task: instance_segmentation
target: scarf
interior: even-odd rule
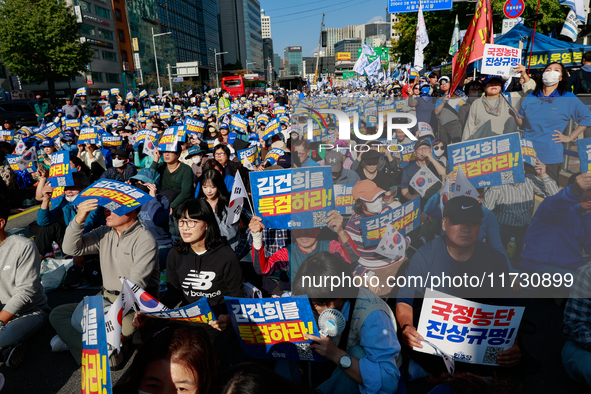
[[[494,101],[494,106],[490,104],[489,100],[485,97],[483,97],[482,100],[485,109],[488,114],[495,116],[499,116],[500,114],[501,109],[500,102],[501,101],[500,97],[496,99],[495,103]]]

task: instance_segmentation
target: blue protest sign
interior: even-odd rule
[[[529,164],[535,167],[537,164],[537,155],[533,145],[532,141],[523,138],[520,140],[521,146],[521,150],[524,162]],[[589,139],[590,148],[591,150],[591,137]],[[581,152],[579,149],[579,156]],[[581,141],[580,139],[576,142]]]
[[[247,133],[248,129],[248,121],[243,117],[239,115],[232,115],[230,123],[230,127],[235,130],[241,133]]]
[[[154,312],[141,312],[149,317],[174,320],[177,321],[185,321],[203,323],[208,323],[217,320],[217,318],[213,312],[208,302],[207,297],[202,297],[200,300],[192,304],[179,308],[171,310],[165,310]]]
[[[271,120],[273,121],[268,122],[266,126],[264,131],[262,132],[262,136],[261,136],[263,140],[266,140],[277,134],[281,131],[280,122],[276,119]]]
[[[70,156],[68,151],[59,151],[51,154],[51,163],[48,180],[53,188],[69,186],[74,186],[74,181],[73,177],[71,173],[70,162]]]
[[[97,199],[99,205],[109,210],[119,216],[124,215],[136,209],[153,198],[148,194],[132,186],[122,182],[106,179],[101,179],[82,191],[76,198],[72,204],[77,206],[84,201],[91,199]]]
[[[104,132],[101,139],[102,143],[102,146],[106,148],[117,147],[121,146],[123,142],[122,137],[120,136],[115,136],[105,133]]]
[[[462,164],[463,171],[466,176],[476,188],[495,186],[525,182],[524,168],[519,133],[512,133],[503,135],[456,143],[448,146],[448,157],[450,171],[455,169]]]
[[[165,130],[160,139],[158,143],[158,147],[161,152],[177,152],[177,144],[180,140],[175,127],[170,127]]]
[[[111,376],[107,344],[103,304],[103,296],[98,296],[88,296],[84,298],[82,328],[83,328],[81,370],[82,370],[81,389],[82,394],[112,394]]]
[[[401,206],[376,216],[360,219],[360,226],[363,238],[363,242],[366,247],[377,246],[384,235],[389,225],[392,225],[401,235],[406,235],[416,228],[420,226],[420,198],[415,198]]]
[[[19,160],[23,159],[22,158],[22,156],[18,155],[5,155],[6,159],[11,168],[15,173],[15,174],[22,170],[20,166],[19,168]],[[28,162],[28,163],[26,168],[27,172],[31,174],[36,172],[37,170],[37,166],[35,162],[33,161]]]
[[[285,153],[282,149],[278,148],[274,148],[269,151],[265,157],[265,162],[266,160],[269,164],[273,165],[277,164],[277,160],[282,156],[286,154]]]
[[[59,134],[62,132],[61,127],[55,123],[54,122],[50,122],[42,129],[37,132],[37,135],[42,137],[49,138],[54,138]]]
[[[205,129],[206,125],[206,122],[188,117],[186,117],[185,120],[185,128],[188,133],[195,133],[199,136],[202,134]]]
[[[250,164],[254,165],[258,165],[260,164],[259,153],[259,147],[255,145],[254,145],[247,148],[246,149],[237,151],[238,158],[241,163],[244,163],[245,158]]]
[[[314,342],[304,337],[304,333],[319,336],[319,333],[309,301],[307,297],[289,297],[254,299],[250,298],[242,298],[224,297],[233,326],[242,347],[246,355],[260,359],[283,359],[300,361],[326,361],[308,346]]]
[[[102,130],[97,127],[85,127],[81,129],[79,137],[77,143],[79,145],[85,145],[86,143],[93,144],[98,144],[101,138]]]
[[[353,206],[355,202],[352,195],[352,190],[355,185],[353,184],[345,185],[347,184],[340,184],[333,187],[335,195],[335,207],[337,211],[343,215],[352,215],[353,211]]]

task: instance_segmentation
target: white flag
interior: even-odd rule
[[[566,18],[562,29],[560,34],[569,37],[574,43],[577,39],[578,33],[578,27],[581,22],[577,18],[576,13],[571,9],[568,14]]]
[[[34,146],[24,152],[23,156],[19,158],[16,162],[16,163],[20,170],[22,170],[28,167],[31,162],[37,162],[38,159],[36,151],[36,149]]]
[[[368,77],[371,77],[378,74],[378,73],[381,68],[381,61],[380,57],[377,57],[374,61],[367,66],[364,70]]]
[[[24,154],[22,153],[26,150],[26,146],[22,138],[18,143],[14,150],[15,154]]]
[[[353,71],[362,76],[365,72],[365,68],[369,65],[369,62],[366,55],[362,53],[356,62],[353,68]]]
[[[242,162],[243,166],[247,169],[251,171],[256,171],[256,169],[250,162],[247,158],[244,158]]]
[[[375,56],[376,55],[374,49],[370,46],[366,44],[363,44],[361,53],[365,55],[371,56]]]
[[[229,226],[235,224],[239,219],[243,208],[244,202],[244,198],[248,198],[245,189],[244,185],[239,172],[237,171],[235,176],[230,199],[229,203],[227,220],[226,224]]]
[[[385,257],[394,261],[398,261],[400,258],[404,257],[407,247],[407,243],[405,237],[400,234],[392,225],[388,225],[387,229],[378,246],[375,251],[377,253]]]
[[[465,175],[463,171],[462,166],[458,166],[458,171],[454,191],[453,197],[462,196],[467,196],[472,198],[477,199],[479,194],[472,184]]]
[[[442,216],[443,218],[443,211],[446,203],[451,199],[450,182],[449,177],[447,177],[444,186],[440,194],[440,209],[441,207]]]
[[[424,61],[424,54],[423,52],[425,48],[429,43],[429,40],[425,23],[422,9],[422,5],[421,5],[418,12],[416,39],[415,48],[414,67],[417,71],[421,71],[423,69]]]
[[[423,197],[429,188],[438,182],[440,182],[437,176],[435,176],[429,168],[427,166],[420,168],[410,181],[410,185]]]

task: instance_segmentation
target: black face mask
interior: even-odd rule
[[[40,98],[37,98],[36,100],[37,104],[41,105],[43,102],[44,101]]]

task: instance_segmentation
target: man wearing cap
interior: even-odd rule
[[[201,176],[202,172],[203,162],[203,156],[205,152],[200,146],[194,145],[187,150],[187,154],[185,158],[191,162],[191,167],[193,172],[197,177]]]
[[[396,184],[395,180],[383,170],[379,170],[379,163],[382,156],[377,150],[371,149],[359,155],[361,156],[361,166],[356,171],[360,180],[368,179],[373,181],[378,187],[389,192],[390,188]]]
[[[410,186],[410,181],[421,168],[427,166],[432,173],[440,176],[445,174],[446,170],[444,165],[433,157],[431,143],[427,140],[420,140],[415,143],[414,150],[415,160],[410,163],[403,169],[401,185],[401,194],[408,201],[420,195]],[[428,200],[424,198],[425,202]]]
[[[74,155],[78,154],[77,153],[78,148],[77,147],[74,143],[74,137],[72,133],[70,133],[66,132],[64,136],[61,138],[62,144],[62,150],[64,150],[70,152],[74,152]]]
[[[441,97],[435,104],[434,114],[438,116],[439,120],[439,137],[448,145],[456,142],[460,142],[462,133],[461,124],[459,120],[458,111],[448,104],[448,102],[453,92],[450,92],[451,85],[449,77],[445,76],[439,78]]]
[[[505,256],[490,246],[478,240],[483,212],[478,200],[465,196],[458,196],[449,200],[444,207],[442,227],[446,234],[433,240],[420,248],[413,256],[405,274],[409,285],[399,289],[396,307],[396,317],[402,331],[402,343],[410,353],[410,357],[428,372],[436,376],[443,372],[444,364],[439,357],[410,350],[415,346],[421,348],[428,345],[422,343],[423,336],[417,332],[418,321],[422,304],[414,304],[415,299],[424,295],[425,289],[434,281],[426,282],[427,278],[462,277],[480,277],[490,274],[496,277],[507,274],[508,267]],[[512,300],[500,298],[511,296],[511,291],[499,286],[492,286],[486,281],[479,286],[473,286],[465,281],[458,286],[457,278],[455,282],[441,281],[440,286],[433,289],[449,295],[481,303],[508,305]],[[496,359],[497,363],[504,367],[515,367],[521,362],[521,352],[517,339],[512,347],[499,353]],[[456,363],[456,372],[470,371],[470,364]],[[408,278],[421,278],[412,283],[408,282]]]
[[[75,103],[80,109],[83,117],[85,115],[92,116],[95,110],[93,104],[87,100],[87,96],[85,95],[81,95],[76,101]]]
[[[129,153],[122,149],[118,148],[113,152],[112,157],[112,167],[108,169],[102,174],[100,178],[110,179],[122,182],[126,182],[132,177],[137,174],[137,170],[135,166],[129,160]]]
[[[75,105],[72,104],[72,100],[70,96],[65,99],[66,104],[61,108],[65,115],[67,119],[71,119],[80,118],[81,116],[81,111],[79,107]]]
[[[333,180],[333,184],[353,185],[360,181],[359,175],[354,171],[347,169],[343,168],[344,159],[343,154],[334,150],[330,150],[325,154],[324,159],[324,163],[331,166]]]

